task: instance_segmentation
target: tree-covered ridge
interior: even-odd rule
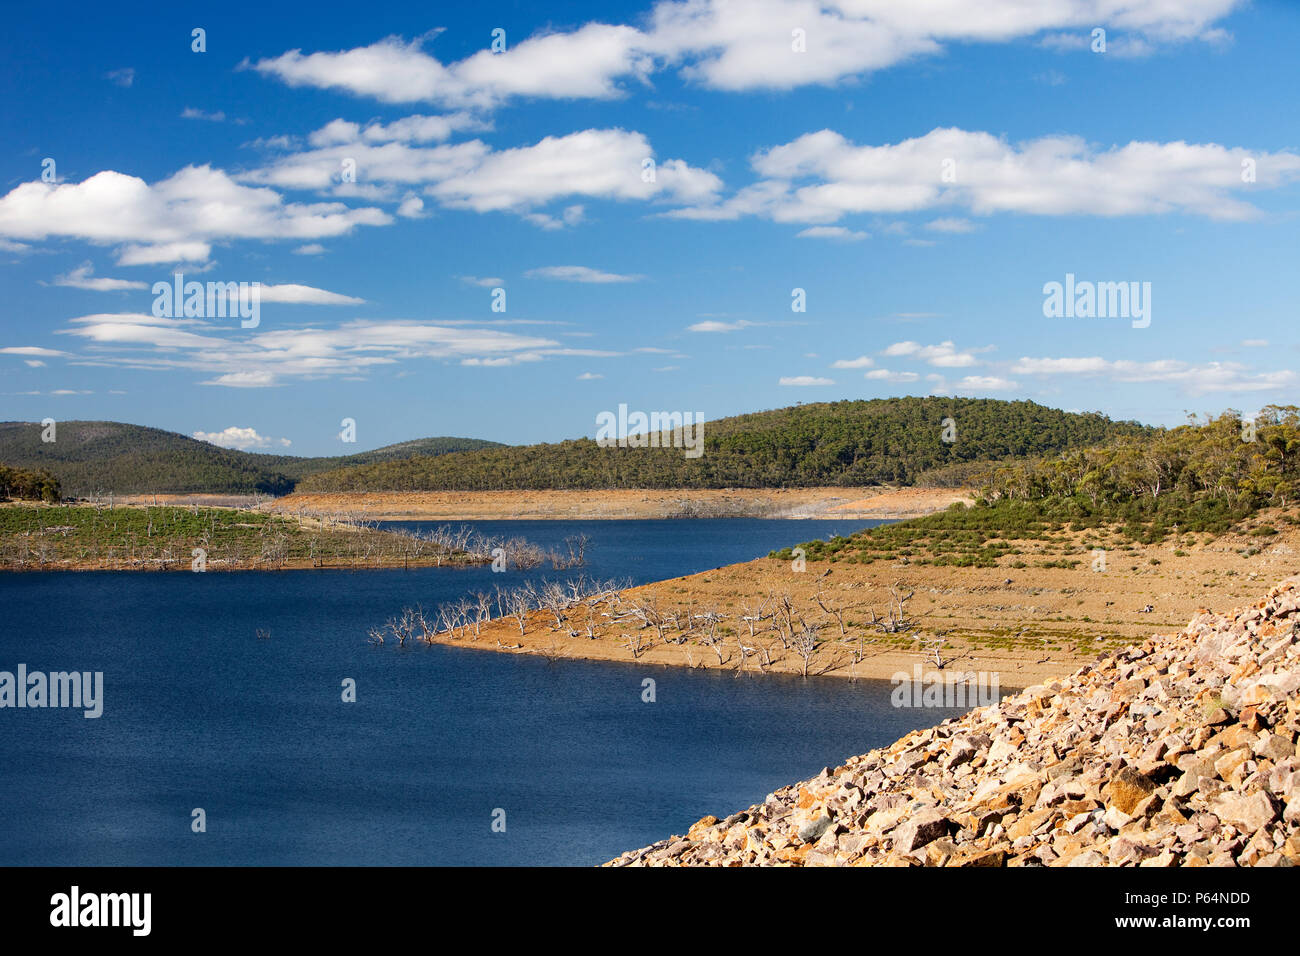
[[[1300,498],[1300,407],[1269,405],[1249,420],[1233,409],[1201,422],[1194,418],[1186,425],[1153,433],[1140,440],[1127,438],[1034,461],[1006,464],[992,469],[981,493],[989,500],[1075,499],[1094,513],[1128,519],[1155,519],[1211,505],[1247,511],[1271,505],[1286,506]]]
[[[496,443],[476,439],[432,438],[414,440],[348,456],[307,458],[236,451],[164,430],[115,422],[69,421],[57,423],[54,442],[43,442],[40,423],[0,422],[0,460],[16,468],[44,470],[60,481],[65,496],[84,497],[99,494],[127,494],[138,493],[287,494],[303,476],[339,467],[391,460],[417,454],[428,456],[492,446]]]
[[[1300,501],[1300,407],[1267,405],[1255,418],[1244,420],[1234,411],[1136,439],[1127,436],[1106,444],[1033,460],[992,466],[974,508],[956,504],[946,511],[825,541],[804,542],[800,545],[807,560],[898,561],[917,563],[993,566],[1004,556],[1020,554],[1020,542],[1046,539],[1063,531],[1107,530],[1122,540],[1149,543],[1199,534],[1214,536],[1244,525],[1264,509],[1286,521],[1300,522],[1289,510]],[[1268,537],[1277,531],[1266,521],[1249,530],[1253,537]],[[790,560],[794,549],[786,549],[771,556]]]
[[[508,446],[336,470],[307,477],[298,486],[303,491],[391,491],[661,488],[752,488],[874,485],[881,483],[912,484],[927,471],[971,463],[1033,457],[1125,436],[1141,437],[1154,431],[1135,423],[1117,423],[1098,413],[1074,414],[1023,401],[930,397],[808,404],[705,422],[703,456],[690,459],[666,437],[657,448],[603,447],[591,438],[528,446]],[[952,419],[952,441],[945,441],[945,419]]]
[[[61,492],[59,480],[45,471],[19,469],[0,464],[0,499],[41,500],[52,503],[60,500]]]

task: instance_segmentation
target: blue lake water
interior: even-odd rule
[[[33,573],[0,575],[0,670],[104,672],[104,716],[54,709],[0,709],[0,865],[594,864],[686,828],[705,813],[724,815],[761,800],[772,790],[956,712],[891,708],[888,683],[703,672],[626,663],[559,661],[449,647],[371,647],[365,631],[409,603],[436,604],[520,576],[475,569],[206,573]],[[706,520],[469,523],[489,535],[522,536],[548,547],[579,531],[590,538],[586,573],[644,583],[748,559],[796,542],[854,530],[865,522]],[[207,833],[190,832],[195,807],[206,812]],[[343,679],[356,680],[357,703],[341,701]],[[642,702],[643,678],[657,681],[655,703]],[[496,809],[505,810],[505,833],[491,830]]]

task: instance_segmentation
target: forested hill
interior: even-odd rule
[[[42,442],[42,427],[39,423],[0,422],[0,464],[23,469],[40,469],[59,479],[63,496],[82,497],[97,494],[165,493],[286,494],[304,476],[339,467],[397,460],[414,455],[428,456],[494,446],[495,442],[457,438],[431,438],[415,440],[348,456],[307,458],[243,452],[223,448],[176,433],[136,425],[98,421],[58,421],[54,442]]]
[[[1068,413],[1029,402],[928,397],[809,404],[709,421],[704,424],[704,454],[690,459],[680,447],[602,447],[590,438],[527,446],[508,446],[344,468],[309,476],[299,483],[298,490],[327,491],[767,487],[915,483],[919,477],[949,478],[987,462],[1038,456],[1127,436],[1143,436],[1155,430],[1133,423],[1117,423],[1099,414]],[[952,442],[944,441],[945,419],[952,419]]]

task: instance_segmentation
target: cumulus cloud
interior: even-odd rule
[[[431,102],[446,108],[489,109],[513,98],[611,99],[649,83],[654,73],[672,69],[689,82],[720,90],[790,89],[809,84],[827,85],[944,51],[948,43],[1004,43],[1046,35],[1058,37],[1057,47],[1088,40],[1088,30],[1102,22],[1116,34],[1110,43],[1119,52],[1136,56],[1164,44],[1198,39],[1218,43],[1225,34],[1215,25],[1245,0],[1054,0],[1050,3],[1027,3],[1023,0],[929,0],[920,4],[893,0],[745,0],[659,0],[639,27],[592,22],[568,31],[550,30],[507,45],[502,53],[483,49],[459,61],[443,61],[425,49],[427,40],[390,37],[354,49],[305,53],[300,48],[243,65],[290,85],[339,90],[389,103]]]
[[[874,361],[869,356],[861,356],[854,359],[848,359],[836,360],[830,367],[838,369],[845,369],[868,368],[874,365]]]
[[[384,126],[384,137],[370,134],[375,129],[337,120],[311,136],[312,148],[291,152],[243,175],[244,181],[277,188],[313,190],[339,198],[364,198],[372,201],[397,200],[400,191],[417,188],[444,207],[482,212],[504,211],[519,214],[542,228],[555,229],[583,221],[584,207],[573,203],[554,215],[540,211],[554,201],[573,198],[595,198],[624,201],[710,202],[724,184],[715,174],[673,158],[657,162],[653,177],[643,176],[643,162],[656,154],[644,134],[621,129],[590,129],[559,136],[548,136],[532,144],[495,151],[478,138],[452,144],[424,145],[398,139],[381,141],[406,120]]]
[[[999,214],[1122,216],[1182,213],[1222,220],[1245,220],[1259,215],[1259,209],[1239,196],[1250,191],[1275,188],[1300,179],[1300,153],[1270,152],[1211,144],[1134,142],[1102,149],[1074,136],[1049,136],[1015,145],[986,132],[940,127],[920,137],[878,146],[854,144],[836,131],[825,129],[758,153],[750,161],[760,180],[717,202],[696,203],[664,214],[676,218],[727,220],[756,215],[779,222],[831,224],[847,215],[908,213],[943,208],[960,209],[981,216]],[[951,216],[932,220],[930,228],[948,232],[966,231],[970,222]],[[1244,184],[1241,171],[1246,163],[1254,163],[1256,182]]]
[[[286,203],[275,190],[238,184],[223,171],[206,166],[188,166],[168,178],[151,185],[137,177],[111,171],[100,172],[79,183],[24,182],[0,198],[0,235],[31,240],[66,237],[83,239],[98,243],[124,243],[118,262],[131,265],[207,259],[212,241],[235,239],[310,239],[343,235],[362,225],[387,225],[392,217],[376,208],[350,208],[341,203]]]
[[[968,367],[979,363],[975,356],[975,352],[988,351],[988,347],[981,349],[958,350],[952,341],[948,340],[935,345],[925,345],[912,341],[906,341],[894,343],[887,347],[882,354],[889,357],[908,357],[923,361],[935,367]]]
[[[193,438],[222,447],[241,450],[262,449],[277,447],[288,447],[292,442],[286,438],[275,438],[261,435],[253,427],[230,426],[218,432],[210,432],[196,431],[191,434]]]
[[[997,376],[972,376],[964,376],[957,384],[957,391],[1004,391],[1013,390],[1019,387],[1016,382]]]
[[[462,60],[446,65],[423,49],[423,39],[408,41],[392,36],[369,45],[348,50],[304,54],[297,49],[247,65],[265,75],[274,76],[289,85],[337,89],[389,103],[431,102],[448,107],[488,108],[512,97],[579,98],[607,99],[621,95],[620,79],[647,77],[652,65],[651,57],[638,46],[644,34],[632,27],[588,24],[575,31],[530,37],[497,55],[486,49]]]
[[[885,381],[892,383],[908,383],[917,381],[920,377],[918,373],[912,372],[903,372],[885,369],[875,369],[866,373],[864,377],[871,380]]]

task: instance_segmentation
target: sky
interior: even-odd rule
[[[0,45],[0,420],[107,419],[159,427],[237,448],[303,455],[344,454],[423,436],[454,435],[523,443],[594,435],[602,410],[691,411],[707,419],[806,402],[932,394],[1014,399],[1172,426],[1197,413],[1296,403],[1300,248],[1300,4],[1276,0],[838,0],[663,0],[629,4],[225,4],[159,11],[147,5],[11,5]],[[258,283],[256,321],[180,308],[154,289],[180,273],[186,283]],[[1052,282],[1070,290],[1071,308],[1052,309]],[[1079,295],[1105,282],[1092,308]]]

